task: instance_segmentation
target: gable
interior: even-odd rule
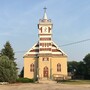
[[[35,56],[39,54],[39,42],[36,42],[38,43],[34,44],[32,48],[27,51],[24,55],[24,57],[29,56]],[[52,40],[52,51],[51,55],[54,56],[68,56],[55,44]]]
[[[57,55],[62,56],[68,56],[56,45],[53,41],[52,44],[52,55],[54,55],[59,56]]]
[[[39,43],[37,42],[38,43],[34,44],[32,48],[27,51],[24,55],[24,57],[27,56],[34,56],[39,54]]]

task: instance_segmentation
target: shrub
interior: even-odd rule
[[[35,81],[33,79],[25,78],[19,78],[15,81],[21,83],[33,83]]]

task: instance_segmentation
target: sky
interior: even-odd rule
[[[89,52],[90,54],[90,40],[89,40],[85,42],[75,44],[67,46],[62,46],[63,45],[70,43],[88,39],[90,39],[90,0],[0,0],[0,50],[2,49],[6,42],[7,41],[9,41],[10,42],[12,47],[14,50],[17,64],[20,69],[19,68],[19,72],[22,68],[23,66],[23,56],[38,40],[38,31],[37,24],[39,23],[39,19],[42,19],[44,12],[43,8],[46,7],[47,7],[47,14],[48,18],[52,20],[53,26],[53,41],[59,46],[61,46],[60,48],[68,55],[68,61],[73,61],[73,60],[77,61],[81,61]]]

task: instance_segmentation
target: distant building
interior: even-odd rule
[[[46,8],[44,8],[44,14],[43,19],[41,19],[39,20],[38,29],[39,33],[38,35],[39,39],[37,43],[35,44],[34,45],[30,50],[27,50],[29,51],[25,53],[24,58],[24,77],[31,78],[29,79],[33,78],[37,78],[35,77],[42,78],[53,78],[55,76],[64,75],[62,76],[67,76],[67,55],[53,42],[52,37],[52,31],[53,25],[51,20],[49,19],[48,18],[46,12]]]

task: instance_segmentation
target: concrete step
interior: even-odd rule
[[[39,82],[39,83],[50,84],[55,84],[57,82],[50,79],[48,79],[42,78],[44,79],[40,79]]]

